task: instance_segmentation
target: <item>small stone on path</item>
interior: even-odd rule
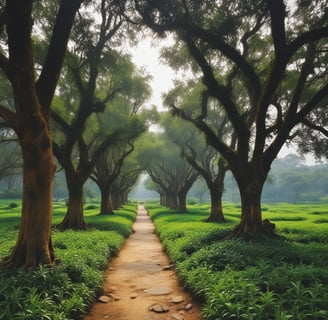
[[[104,303],[108,303],[110,301],[110,297],[106,296],[107,295],[103,295],[99,297],[98,300],[99,302]]]
[[[171,315],[171,319],[174,320],[184,320],[184,316],[178,313],[175,313]]]
[[[167,295],[171,293],[173,291],[168,287],[152,287],[152,288],[144,290],[145,293],[152,295]]]
[[[187,311],[192,309],[192,305],[193,304],[189,303],[185,306],[185,310],[187,310]]]
[[[131,300],[132,299],[136,299],[138,295],[136,292],[132,292],[130,295]]]
[[[113,301],[117,301],[121,300],[121,297],[115,294],[111,293],[110,296],[115,300]]]
[[[184,301],[184,297],[180,295],[181,296],[174,296],[171,300],[170,302],[177,304],[182,302]]]
[[[156,313],[162,313],[167,312],[169,311],[169,307],[168,306],[164,304],[158,304],[160,303],[149,306],[148,310],[151,311],[152,311]]]

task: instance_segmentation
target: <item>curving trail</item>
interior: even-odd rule
[[[177,277],[174,270],[170,267],[170,263],[157,236],[154,232],[154,226],[147,213],[143,205],[138,205],[137,219],[133,226],[134,232],[125,242],[118,256],[111,261],[110,266],[105,272],[105,281],[103,287],[106,294],[100,298],[101,301],[96,302],[89,313],[84,320],[101,320],[105,319],[120,320],[201,320],[200,308],[188,293],[179,285]]]

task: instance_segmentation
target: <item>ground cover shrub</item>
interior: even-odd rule
[[[131,233],[131,227],[135,217],[136,205],[129,205],[117,211],[115,215],[110,215],[103,216],[98,214],[99,210],[91,209],[86,212],[85,217],[89,227],[88,231],[75,231],[69,230],[62,232],[54,228],[52,237],[57,259],[59,260],[59,265],[54,268],[41,267],[33,271],[25,271],[18,269],[8,270],[0,267],[0,319],[11,320],[48,320],[83,319],[83,315],[101,292],[103,279],[102,272],[108,264],[110,258],[117,254],[126,236]],[[5,213],[0,206],[0,259],[9,253],[17,239],[20,211]],[[54,204],[54,225],[61,221],[67,209],[64,202]]]
[[[233,219],[227,223],[206,223],[204,219],[208,213],[203,210],[191,211],[185,214],[153,206],[150,213],[158,233],[161,238],[165,248],[176,267],[180,280],[199,297],[203,304],[202,312],[205,320],[230,319],[247,320],[290,319],[315,320],[328,319],[328,308],[326,303],[328,296],[328,248],[327,243],[328,227],[326,223],[317,224],[318,216],[315,212],[324,212],[321,205],[292,205],[284,204],[266,205],[263,216],[273,221],[276,225],[278,237],[274,239],[265,239],[249,244],[229,236],[238,217],[237,206],[230,203],[224,209]],[[327,220],[328,214],[320,213],[320,219]]]

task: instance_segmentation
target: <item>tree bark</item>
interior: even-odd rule
[[[116,210],[120,208],[120,203],[119,194],[116,192],[112,192],[111,195],[113,209]]]
[[[222,201],[222,193],[221,188],[212,187],[210,188],[211,204],[211,209],[209,217],[207,219],[208,222],[224,222],[225,220],[223,212]]]
[[[167,192],[166,193],[166,206],[170,209],[174,210],[178,209],[178,203],[177,196],[174,194]]]
[[[113,215],[115,214],[113,209],[111,195],[110,188],[101,187],[100,189],[101,191],[101,205],[100,214],[104,214]]]
[[[81,230],[87,230],[87,225],[84,219],[83,210],[83,183],[76,183],[76,179],[74,184],[68,182],[69,199],[67,212],[63,220],[57,227],[62,230],[68,229]],[[67,179],[67,181],[71,181],[71,179]]]
[[[241,220],[239,224],[234,231],[234,235],[238,237],[239,236],[251,241],[257,238],[264,233],[262,221],[261,202],[261,197],[263,186],[265,179],[263,181],[255,175],[249,175],[250,178],[246,181],[238,182],[241,200]]]
[[[16,244],[10,255],[4,259],[4,265],[10,267],[19,267],[34,268],[40,265],[53,265],[55,261],[54,249],[52,244],[51,237],[52,205],[52,181],[55,171],[55,165],[53,159],[50,136],[48,130],[36,130],[34,126],[33,128],[25,128],[21,145],[23,156],[23,189],[22,216],[18,239]],[[46,126],[39,117],[41,127]]]
[[[159,193],[160,197],[160,205],[165,206],[166,206],[166,201],[165,194],[163,193]]]
[[[186,192],[180,192],[178,196],[178,208],[179,212],[187,212],[187,208],[186,204],[187,194]]]

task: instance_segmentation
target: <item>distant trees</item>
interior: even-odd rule
[[[164,135],[166,134],[156,133],[147,135],[147,145],[144,145],[142,150],[139,154],[140,158],[145,160],[145,169],[153,181],[157,186],[156,191],[160,193],[161,204],[172,209],[177,209],[181,212],[185,212],[187,210],[186,201],[187,194],[199,175],[197,171],[185,160],[181,157],[179,148]]]
[[[180,149],[181,155],[205,181],[210,192],[211,204],[210,214],[207,221],[225,221],[222,206],[222,197],[224,190],[224,182],[225,174],[228,169],[224,160],[213,147],[207,145],[203,135],[190,124],[185,122],[181,119],[177,118],[172,119],[171,114],[163,114],[162,117],[161,123],[171,141],[175,143]],[[221,129],[223,135],[224,127],[222,124]],[[187,107],[191,107],[189,103]]]
[[[300,125],[306,124],[305,119],[318,109],[325,106],[328,93],[327,65],[319,62],[325,61],[327,54],[325,48],[328,36],[327,15],[324,1],[311,2],[299,1],[293,6],[280,0],[223,2],[212,1],[167,1],[163,2],[139,0],[135,2],[142,21],[161,37],[166,32],[174,32],[177,40],[173,52],[177,53],[174,60],[175,65],[187,68],[204,83],[204,94],[219,102],[221,112],[225,112],[235,136],[236,143],[230,146],[207,124],[208,116],[208,107],[204,103],[197,114],[189,114],[178,107],[179,98],[171,104],[174,114],[190,122],[206,136],[206,141],[224,157],[237,182],[241,199],[241,220],[234,232],[235,236],[256,237],[267,232],[262,222],[261,205],[262,190],[272,163],[285,143],[295,136]]]
[[[297,155],[289,155],[281,159],[276,159],[272,166],[270,173],[271,182],[266,184],[263,191],[263,201],[268,202],[288,202],[292,203],[303,202],[326,202],[328,198],[328,164],[321,164],[305,165]]]

